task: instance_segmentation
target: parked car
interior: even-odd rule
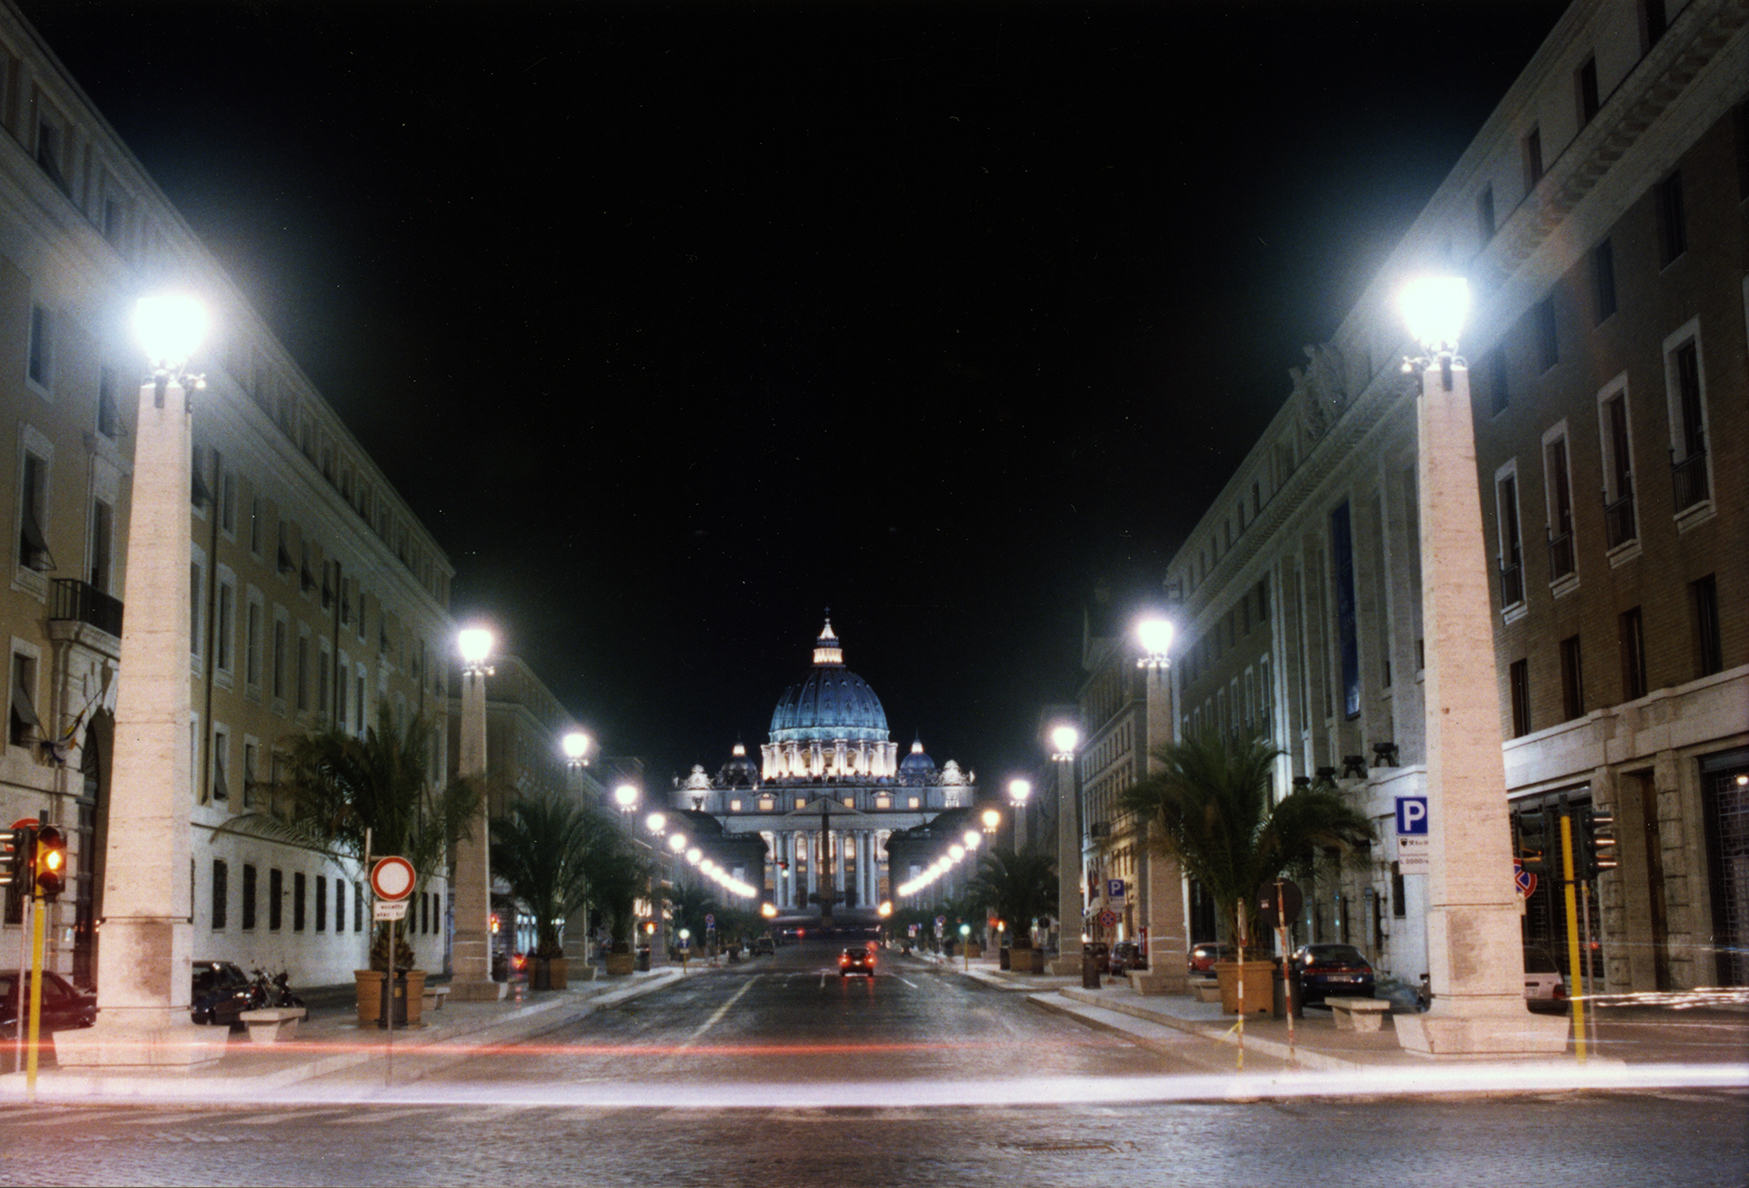
[[[1323,1002],[1329,997],[1373,997],[1375,985],[1374,971],[1362,954],[1354,946],[1343,944],[1310,944],[1296,949],[1290,960],[1292,974],[1298,986],[1296,1000],[1306,1004]]]
[[[775,949],[775,939],[768,935],[757,937],[753,943],[751,952],[752,956],[769,955],[774,955]]]
[[[872,949],[858,947],[844,949],[839,959],[839,970],[841,977],[854,973],[859,973],[870,977],[874,976],[875,955]]]
[[[1568,993],[1564,977],[1551,955],[1545,949],[1526,945],[1523,950],[1524,958],[1524,988],[1525,998],[1533,1010],[1565,1010],[1568,1005]]]
[[[192,1020],[195,1024],[227,1026],[235,1031],[244,1027],[239,1015],[252,1007],[251,981],[241,968],[229,961],[194,961],[192,970],[193,986],[190,1011]]]
[[[1228,962],[1236,960],[1238,951],[1236,946],[1230,944],[1210,942],[1202,942],[1193,946],[1189,954],[1189,971],[1192,976],[1214,977],[1214,967],[1217,962]]]
[[[44,973],[39,1022],[41,1034],[93,1026],[97,1013],[96,996],[75,986],[57,973],[48,970]],[[0,1037],[13,1038],[28,1027],[27,1016],[29,1005],[29,978],[13,970],[0,972]]]
[[[1114,945],[1108,957],[1108,972],[1114,975],[1120,975],[1131,970],[1144,970],[1148,968],[1148,958],[1141,952],[1138,942],[1125,941]]]

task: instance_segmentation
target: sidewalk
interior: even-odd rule
[[[387,1031],[358,1025],[353,1010],[328,1009],[301,1023],[296,1038],[269,1044],[253,1044],[246,1033],[229,1033],[224,1056],[214,1065],[185,1072],[143,1070],[99,1073],[50,1067],[39,1069],[36,1098],[40,1102],[192,1102],[260,1107],[275,1091],[318,1078],[328,1078],[324,1096],[342,1101],[382,1086],[392,1058],[396,1082],[411,1080],[495,1046],[515,1042],[616,1004],[659,990],[683,977],[679,967],[665,967],[620,978],[579,982],[562,991],[526,993],[497,1002],[448,1003],[440,1010],[424,1012],[421,1026],[394,1031],[391,1058]],[[24,1101],[26,1073],[0,1074],[0,1102]]]
[[[1211,1071],[1231,1071],[1237,1063],[1239,1040],[1236,1016],[1224,1014],[1218,1002],[1203,1002],[1190,995],[1141,996],[1123,979],[1104,978],[1101,989],[1082,989],[1081,978],[1001,972],[997,957],[947,959],[922,952],[916,956],[1002,990],[1025,994],[1028,1002],[1151,1049],[1189,1060]],[[1749,1084],[1749,1012],[1740,1007],[1660,1012],[1608,1009],[1600,1016],[1597,1043],[1589,1046],[1587,1064],[1578,1067],[1572,1040],[1565,1058],[1511,1061],[1515,1065],[1590,1069],[1603,1076],[1652,1065],[1707,1066],[1728,1083]],[[1411,1074],[1456,1063],[1422,1056],[1402,1049],[1390,1016],[1376,1033],[1337,1029],[1332,1013],[1313,1007],[1294,1022],[1291,1038],[1288,1020],[1259,1015],[1247,1016],[1243,1027],[1244,1067],[1266,1072],[1295,1068],[1328,1072],[1396,1072]],[[1185,1046],[1186,1034],[1210,1041],[1200,1052]]]

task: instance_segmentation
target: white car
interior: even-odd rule
[[[1531,946],[1524,946],[1524,991],[1526,1000],[1535,1009],[1564,1010],[1567,1004],[1568,992],[1564,978],[1554,960],[1546,950]]]

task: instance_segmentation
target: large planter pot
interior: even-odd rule
[[[427,972],[422,970],[398,971],[394,993],[396,1005],[394,1022],[396,1026],[412,1026],[421,1024],[423,1005],[423,989]],[[383,970],[355,970],[358,1022],[362,1026],[383,1026],[384,985],[388,973]]]
[[[609,977],[619,977],[630,976],[634,971],[636,963],[636,955],[629,951],[624,952],[611,952],[605,957],[606,972]]]
[[[1215,969],[1223,1014],[1267,1014],[1273,1011],[1273,962],[1268,960],[1256,961],[1216,963]],[[1241,968],[1243,972],[1244,992],[1243,1004],[1239,998],[1239,985]]]
[[[975,942],[966,942],[963,947],[963,954],[966,959],[979,958],[982,956],[982,946]]]
[[[376,1024],[381,1017],[382,987],[387,975],[385,970],[355,970],[355,977],[357,997],[357,1021],[360,1026]]]
[[[568,987],[568,959],[562,956],[553,958],[534,957],[531,962],[530,988],[534,990],[562,990]]]
[[[1011,970],[1011,948],[1007,946],[1003,946],[999,948],[999,969],[1004,971]]]
[[[1014,972],[1037,973],[1042,972],[1044,951],[1036,948],[1021,948],[1015,947],[1008,950],[1009,969]]]

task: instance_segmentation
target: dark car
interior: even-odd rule
[[[751,956],[768,955],[773,955],[775,950],[775,943],[774,938],[768,935],[763,935],[754,940],[751,951]]]
[[[1374,971],[1362,954],[1350,944],[1307,944],[1296,950],[1291,957],[1291,966],[1298,989],[1296,994],[1300,1003],[1321,1003],[1330,997],[1373,997],[1375,984]]]
[[[1131,970],[1146,970],[1148,966],[1148,957],[1141,953],[1139,943],[1130,941],[1125,941],[1114,945],[1108,957],[1108,972],[1114,975],[1120,975]]]
[[[55,972],[44,972],[39,1027],[42,1034],[93,1026],[97,1014],[96,995],[80,989]],[[29,1007],[29,976],[21,978],[17,970],[0,972],[0,1034],[8,1038],[17,1037],[22,1027],[28,1029],[27,1015]]]
[[[874,975],[875,953],[869,948],[845,948],[839,959],[839,970],[841,977],[854,973],[858,973],[872,977]]]
[[[235,1030],[242,1029],[241,1013],[251,1008],[251,982],[247,975],[234,963],[223,961],[195,961],[193,965],[193,983],[191,1003],[191,1017],[194,1024],[223,1025]]]

